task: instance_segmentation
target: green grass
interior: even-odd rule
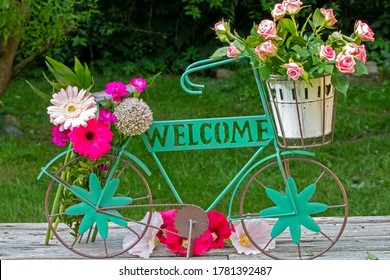
[[[350,207],[350,215],[390,215],[390,192],[388,188],[390,181],[388,174],[390,167],[390,99],[388,95],[390,84],[385,76],[379,79],[354,80],[347,98],[340,96],[334,142],[321,148],[312,149],[316,154],[316,160],[331,168],[343,182],[348,195]],[[37,182],[36,178],[41,167],[62,150],[51,143],[51,126],[46,110],[47,105],[35,95],[25,82],[25,76],[12,81],[2,100],[5,106],[1,110],[2,115],[7,114],[15,116],[20,120],[20,127],[24,133],[23,138],[0,135],[0,222],[45,222],[44,205],[45,191],[49,181],[45,178]],[[197,82],[204,82],[207,86],[203,95],[187,95],[180,87],[179,76],[161,75],[144,98],[153,110],[155,120],[160,120],[251,115],[261,112],[252,74],[245,69],[238,69],[233,78],[220,80],[202,77],[196,77]],[[162,153],[158,155],[184,201],[206,208],[252,154],[253,148]],[[139,138],[134,138],[127,149],[144,161],[154,174],[147,178],[152,190],[154,201],[160,203],[171,203],[175,201],[166,183]],[[95,75],[96,91],[104,88],[105,83],[114,80],[128,81],[130,77],[114,74],[110,76]],[[29,81],[41,89],[50,90],[43,78],[29,78]],[[216,209],[226,212],[229,197],[225,197]]]

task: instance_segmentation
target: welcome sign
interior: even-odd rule
[[[187,120],[159,121],[153,122],[149,129],[143,136],[145,142],[151,152],[195,150],[200,149],[232,148],[256,146],[262,146],[268,144],[274,137],[272,128],[269,121],[269,117],[263,115],[261,116],[250,116],[238,117],[216,118]]]

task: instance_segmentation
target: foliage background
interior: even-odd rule
[[[68,43],[55,54],[66,60],[71,60],[74,54],[78,55],[83,61],[92,61],[94,65],[106,68],[113,64],[128,73],[141,70],[154,72],[159,71],[170,71],[179,73],[191,62],[210,56],[215,48],[221,46],[210,28],[222,18],[230,20],[241,34],[248,34],[254,22],[259,23],[262,19],[270,17],[270,10],[277,1],[259,0],[152,0],[138,1],[115,0],[111,1],[98,1],[98,10],[82,27],[75,31]],[[360,19],[368,23],[374,30],[376,34],[376,42],[367,45],[369,57],[384,66],[389,67],[390,37],[390,17],[388,13],[390,6],[390,2],[377,0],[368,1],[362,0],[304,0],[304,5],[312,5],[314,11],[315,7],[325,7],[334,9],[338,22],[335,27],[352,34],[355,21]]]

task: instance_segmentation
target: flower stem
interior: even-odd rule
[[[51,212],[51,215],[58,214],[59,212],[60,206],[62,206],[62,203],[60,203],[61,196],[64,189],[62,185],[60,184],[59,184],[53,204]],[[45,245],[49,245],[49,240],[53,237],[53,233],[50,226],[48,226],[46,234]],[[69,152],[71,153],[67,153],[64,161],[64,165],[69,161],[70,157],[73,152]],[[65,179],[67,175],[67,171],[62,171],[61,175],[61,179],[64,180]],[[60,217],[57,217],[54,225],[54,229],[56,229],[58,225]],[[68,148],[70,149],[72,147],[72,143],[70,143]]]

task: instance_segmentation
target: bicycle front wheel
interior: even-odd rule
[[[92,161],[85,157],[79,156],[72,159],[52,173],[52,178],[47,189],[45,203],[45,211],[50,230],[59,242],[73,252],[88,258],[107,258],[119,255],[130,249],[138,243],[144,235],[149,227],[152,215],[152,195],[148,183],[140,171],[130,162],[123,158],[119,158],[115,155],[107,154],[97,160]],[[131,241],[123,245],[124,237]]]
[[[339,239],[346,225],[348,214],[348,204],[346,192],[340,180],[329,168],[314,160],[306,158],[284,158],[280,162],[275,161],[268,164],[251,173],[250,177],[243,190],[240,202],[240,215],[242,228],[250,242],[261,252],[274,259],[312,259],[322,255],[332,247]],[[253,219],[265,219],[271,226],[266,240],[259,242],[255,235],[259,235],[247,222]],[[326,223],[327,219],[323,217],[339,217],[339,223]],[[270,250],[271,244],[276,247]]]

